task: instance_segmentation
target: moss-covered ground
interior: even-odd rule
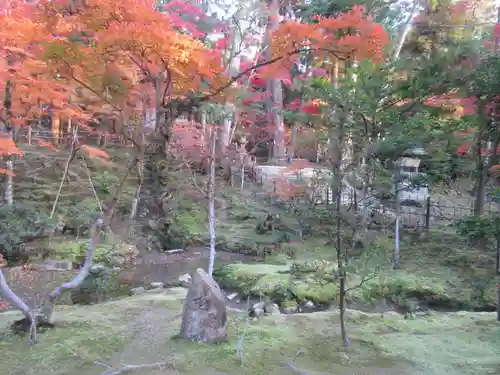
[[[440,234],[441,239],[437,240],[434,233],[429,233],[428,237],[416,243],[404,242],[401,248],[402,260],[400,269],[392,269],[390,261],[390,249],[378,248],[373,260],[367,262],[354,260],[348,273],[348,287],[353,288],[348,295],[348,301],[369,305],[376,304],[378,300],[387,299],[392,300],[396,297],[413,297],[425,302],[429,307],[439,309],[458,310],[463,309],[492,311],[496,305],[496,289],[497,278],[494,273],[494,258],[491,252],[469,248],[457,241],[457,236]],[[267,264],[252,265],[244,264],[225,265],[216,270],[215,276],[225,288],[247,295],[267,295],[277,302],[293,299],[299,303],[308,300],[322,304],[337,304],[339,291],[334,257],[323,256],[321,262],[315,254],[307,258],[307,241],[303,241],[305,248],[301,253],[302,259],[289,261],[281,265]],[[369,278],[366,282],[360,283]]]
[[[7,334],[0,341],[0,350],[2,354],[2,374],[79,375],[101,374],[104,369],[95,365],[95,360],[118,368],[125,352],[127,364],[138,364],[161,361],[169,363],[169,369],[135,371],[136,374],[182,374],[189,375],[212,374],[292,374],[279,361],[293,363],[310,374],[370,375],[375,374],[398,375],[440,375],[444,373],[455,375],[497,375],[500,367],[500,328],[493,313],[471,313],[467,312],[436,314],[407,321],[397,314],[370,314],[348,310],[347,315],[350,346],[344,349],[341,344],[338,311],[334,310],[307,314],[268,316],[249,322],[244,339],[244,361],[242,366],[236,359],[237,335],[245,329],[244,317],[235,313],[230,314],[229,343],[212,345],[189,342],[172,338],[179,330],[183,299],[186,291],[180,287],[97,305],[82,307],[58,307],[55,318],[57,328],[39,335],[40,343],[27,348],[25,339]],[[16,316],[13,312],[0,315],[0,330],[7,332],[5,328]],[[156,309],[163,312],[141,321],[140,317]],[[141,339],[146,326],[152,327],[154,332]]]

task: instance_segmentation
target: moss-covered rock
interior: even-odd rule
[[[244,296],[268,297],[282,306],[287,301],[294,301],[300,304],[310,300],[318,306],[327,306],[337,302],[339,295],[339,287],[336,264],[332,262],[320,261],[308,261],[284,265],[256,264],[233,264],[224,266],[214,271],[214,276],[220,283],[222,287],[235,291]],[[346,298],[348,302],[360,303],[368,307],[377,303],[382,300],[386,300],[396,305],[401,301],[412,298],[420,301],[422,306],[437,309],[460,310],[458,309],[490,311],[494,309],[495,303],[493,293],[486,292],[478,296],[471,292],[461,292],[450,286],[448,280],[437,277],[426,277],[415,275],[403,270],[385,272],[359,286],[363,276],[354,274],[348,274],[347,283],[348,288],[352,288]]]

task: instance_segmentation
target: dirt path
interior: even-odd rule
[[[130,342],[124,348],[121,352],[117,353],[110,358],[108,364],[117,369],[127,365],[136,365],[147,364],[165,361],[166,355],[166,348],[164,344],[167,339],[169,324],[173,318],[167,308],[159,306],[157,302],[152,302],[149,309],[138,317],[138,331]],[[145,369],[135,371],[134,374],[166,374],[166,369]]]

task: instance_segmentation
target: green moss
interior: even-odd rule
[[[62,259],[72,261],[78,261],[81,257],[86,255],[89,242],[89,240],[80,240],[78,241],[70,241],[58,244],[54,250],[54,257],[57,259]],[[93,259],[94,263],[108,263],[110,256],[113,250],[113,245],[107,244],[99,244],[95,249]]]
[[[288,301],[292,300],[299,302],[311,301],[316,303],[328,305],[332,303],[338,295],[338,288],[337,284],[325,280],[321,275],[314,272],[314,266],[308,263],[302,267],[296,263],[291,266],[285,266],[262,264],[255,264],[251,265],[243,264],[233,264],[224,266],[218,269],[214,272],[214,276],[222,286],[228,289],[237,291],[243,295],[268,296],[274,301],[281,304],[284,301]],[[333,269],[332,264],[328,262],[318,262],[328,268]],[[303,277],[306,273],[307,277]]]
[[[330,305],[333,301],[337,300],[339,293],[339,289],[338,284],[334,283],[329,283],[323,284],[313,281],[306,282],[296,281],[292,287],[292,291],[296,298],[300,302],[311,301],[317,303],[325,305]]]
[[[281,274],[278,272],[288,272],[289,266],[278,266],[263,264],[229,264],[221,267],[215,270],[213,274],[222,287],[232,290],[235,290],[244,295],[268,295],[281,285],[283,281],[289,280],[286,274]]]
[[[197,244],[205,242],[208,237],[208,215],[206,209],[199,203],[184,197],[178,197],[178,204],[173,215],[173,222],[175,231],[183,237],[186,245],[193,244]]]
[[[177,288],[162,292],[150,293],[104,304],[86,307],[71,307],[57,308],[55,320],[60,325],[56,329],[40,335],[40,343],[30,348],[25,346],[25,339],[9,336],[0,341],[0,349],[3,355],[2,366],[5,373],[30,375],[49,374],[61,375],[94,374],[103,370],[94,366],[93,361],[111,363],[109,356],[115,352],[118,359],[123,352],[131,353],[127,360],[131,365],[165,360],[170,364],[172,373],[187,375],[211,373],[289,375],[290,370],[281,365],[280,361],[294,364],[307,373],[350,374],[375,374],[382,369],[388,374],[465,375],[498,375],[500,338],[498,324],[493,313],[458,313],[438,314],[407,321],[397,314],[387,313],[382,320],[379,314],[369,314],[348,310],[346,315],[350,345],[346,348],[342,347],[339,326],[339,315],[337,311],[330,311],[304,314],[265,316],[247,326],[243,343],[243,366],[236,358],[237,336],[241,331],[245,317],[228,314],[228,343],[213,345],[171,339],[179,330],[183,302],[187,289]],[[164,339],[157,345],[150,345],[148,341],[132,340],[133,328],[128,324],[147,311],[153,312],[156,307],[151,306],[167,307],[171,315],[166,320],[162,314],[158,314],[147,322],[162,332]],[[0,316],[0,329],[20,315],[8,313]],[[150,369],[147,374],[162,374],[164,370]],[[283,306],[295,307],[296,301],[285,301]],[[148,359],[141,357],[145,349],[148,353]],[[135,353],[132,346],[138,345]]]

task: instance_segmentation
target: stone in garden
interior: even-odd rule
[[[171,249],[173,250],[168,250],[164,252],[167,254],[174,254],[181,253],[185,251],[185,249]]]
[[[130,291],[131,295],[138,295],[143,293],[147,290],[143,287],[139,287],[135,288],[132,288]]]
[[[160,289],[164,287],[164,283],[162,282],[151,282],[150,286],[152,287],[150,288],[156,289]]]
[[[179,276],[178,279],[180,281],[187,284],[191,282],[192,279],[190,275],[186,273],[187,274],[181,275]]]
[[[203,269],[199,268],[194,273],[192,279],[192,283],[189,289],[184,305],[180,335],[184,338],[190,340],[212,343],[227,342],[227,311],[225,303],[225,298],[218,284]]]
[[[226,296],[228,297],[225,297],[229,300],[232,300],[236,298],[238,295],[238,293],[233,293]]]
[[[275,315],[280,315],[281,313],[279,307],[276,303],[267,303],[264,309],[266,314]]]
[[[252,317],[259,317],[264,315],[265,313],[264,309],[262,308],[252,308],[249,313],[249,316]]]

